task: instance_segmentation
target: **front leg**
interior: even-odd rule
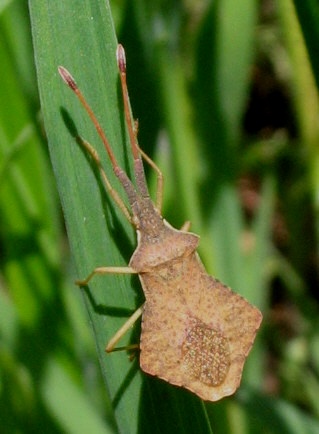
[[[75,283],[79,286],[84,286],[88,284],[88,283],[92,278],[94,276],[98,274],[138,274],[138,272],[131,267],[96,267],[85,279],[81,280],[77,280]]]

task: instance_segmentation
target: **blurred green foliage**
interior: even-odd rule
[[[319,433],[319,335],[318,318],[319,186],[318,61],[315,50],[318,45],[319,8],[314,1],[229,0],[207,1],[110,1],[117,35],[126,50],[130,96],[134,115],[139,121],[139,144],[155,159],[165,174],[164,215],[176,228],[189,218],[193,231],[201,235],[200,253],[209,271],[263,310],[264,320],[253,350],[248,359],[240,389],[233,397],[203,405],[196,396],[140,373],[136,361],[130,362],[124,352],[105,357],[102,345],[143,298],[137,281],[118,277],[101,279],[82,295],[72,282],[98,265],[126,265],[134,247],[134,234],[106,197],[89,161],[70,136],[74,129],[100,149],[93,130],[74,97],[58,77],[55,67],[62,63],[71,70],[104,125],[121,163],[130,167],[123,150],[127,144],[123,133],[114,49],[116,42],[111,13],[104,0],[83,0],[79,9],[76,1],[60,2],[37,0],[24,1],[0,1],[0,48],[1,70],[0,95],[0,221],[1,252],[0,311],[0,431],[4,433],[114,433],[207,432],[236,434],[249,433]],[[47,149],[48,141],[72,252],[70,255]],[[35,63],[42,105],[43,123],[36,84]],[[97,354],[88,319],[92,325],[98,350]],[[147,170],[152,188],[155,174]],[[138,327],[133,332],[132,342],[138,340]]]

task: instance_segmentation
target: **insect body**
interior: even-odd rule
[[[134,273],[139,275],[145,296],[145,302],[124,325],[107,345],[106,351],[110,352],[127,329],[142,315],[142,329],[140,341],[140,366],[146,373],[157,376],[175,385],[187,388],[205,400],[215,401],[234,393],[240,382],[244,363],[249,352],[262,319],[260,311],[240,296],[214,278],[208,275],[196,251],[200,237],[187,231],[188,223],[180,230],[175,229],[163,219],[160,212],[162,197],[162,177],[160,171],[155,164],[138,146],[135,127],[131,118],[126,81],[125,49],[119,44],[117,54],[123,95],[125,116],[131,143],[136,187],[119,166],[107,139],[100,125],[69,72],[64,67],[59,67],[60,74],[69,87],[74,91],[91,118],[105,146],[114,170],[126,193],[131,207],[130,213],[118,194],[113,189],[101,165],[99,156],[89,143],[83,140],[83,144],[98,166],[107,189],[117,204],[135,228],[137,232],[138,244],[128,267],[98,267],[85,279],[76,283],[85,286],[94,275],[110,273]],[[150,198],[145,178],[142,157],[155,169],[158,175],[158,192],[155,206]]]

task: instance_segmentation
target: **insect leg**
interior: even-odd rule
[[[79,286],[84,286],[88,284],[88,283],[92,278],[94,276],[98,274],[138,274],[138,272],[132,268],[130,267],[115,267],[109,266],[111,267],[96,267],[85,279],[81,280],[77,280],[75,283]]]
[[[180,229],[182,231],[188,232],[190,228],[191,224],[191,222],[190,221],[186,221],[182,226]]]
[[[118,342],[124,335],[133,325],[140,316],[142,315],[143,311],[144,304],[138,308],[133,314],[123,325],[110,340],[107,345],[105,351],[108,353],[113,351],[122,350],[134,349],[138,348],[138,345],[130,345],[123,347],[118,348],[114,348],[115,346]]]

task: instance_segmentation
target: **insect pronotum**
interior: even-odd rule
[[[244,363],[249,352],[262,319],[261,312],[240,296],[214,278],[208,275],[196,251],[199,241],[199,236],[188,232],[189,225],[186,223],[180,231],[172,227],[161,215],[162,191],[163,185],[161,172],[155,164],[140,148],[137,141],[137,128],[131,117],[126,79],[126,68],[125,53],[122,46],[118,44],[117,57],[124,104],[124,110],[134,163],[135,186],[124,171],[119,166],[107,138],[94,114],[71,75],[65,68],[59,66],[59,72],[64,81],[74,92],[87,112],[104,144],[115,174],[121,183],[129,201],[131,212],[126,206],[118,194],[112,187],[101,164],[100,158],[95,149],[85,140],[81,140],[86,149],[99,168],[102,178],[109,193],[126,217],[136,230],[138,245],[127,267],[98,267],[86,278],[77,282],[79,286],[87,285],[92,277],[98,274],[119,273],[131,273],[138,274],[145,296],[145,302],[129,319],[110,341],[105,350],[110,353],[124,333],[142,314],[142,328],[139,347],[141,369],[145,372],[163,379],[172,384],[186,388],[205,400],[216,401],[235,392],[240,383]],[[155,205],[151,200],[146,183],[142,158],[156,171],[158,182],[157,194]]]

